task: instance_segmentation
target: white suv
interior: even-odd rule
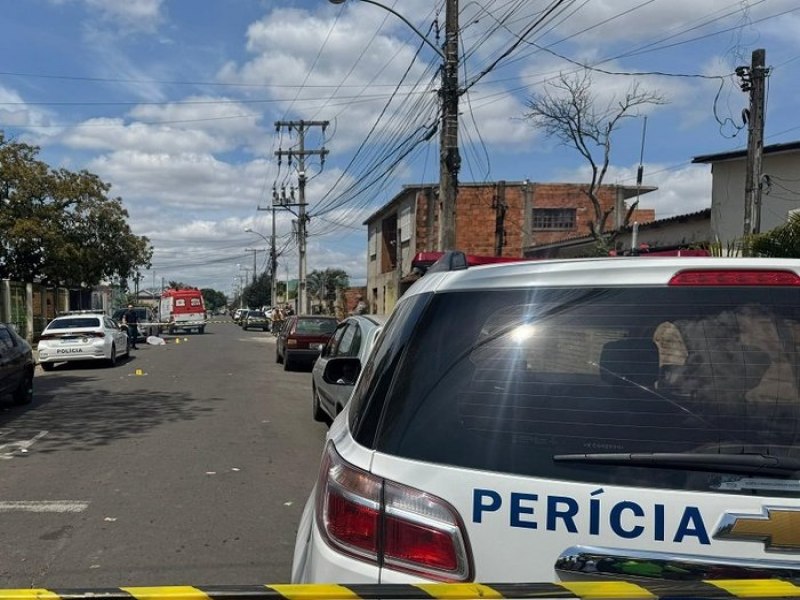
[[[350,401],[331,427],[319,477],[300,521],[292,572],[293,582],[404,583],[430,580],[498,582],[551,581],[587,578],[732,579],[800,576],[800,260],[636,257],[561,261],[528,261],[455,270],[441,269],[460,262],[448,255],[399,300],[358,380]],[[357,366],[356,359],[336,358],[327,364],[334,382],[337,360],[343,372]]]

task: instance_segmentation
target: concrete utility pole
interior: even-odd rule
[[[747,114],[748,138],[743,233],[745,237],[755,233],[760,233],[761,225],[762,179],[762,166],[765,111],[765,95],[766,79],[769,74],[770,69],[765,67],[765,49],[758,49],[752,52],[751,67],[741,66],[736,68],[736,73],[741,79],[741,91],[750,92],[750,106]]]
[[[459,93],[458,70],[458,44],[459,28],[458,15],[459,5],[458,0],[446,0],[444,62],[442,69],[440,144],[440,188],[439,192],[440,220],[438,250],[443,251],[456,249],[456,205],[458,189],[458,179],[461,161],[458,144],[458,115]]]
[[[306,176],[305,161],[306,156],[319,155],[323,164],[328,151],[324,148],[312,150],[305,150],[305,135],[308,127],[322,127],[323,134],[330,121],[279,121],[275,122],[276,130],[286,126],[290,131],[296,130],[299,138],[297,150],[285,150],[280,149],[274,153],[280,158],[287,155],[290,165],[295,157],[298,162],[298,203],[285,206],[298,206],[297,228],[299,261],[298,288],[298,314],[305,314],[307,310],[306,285],[306,253],[307,231],[306,226],[308,219],[305,210],[306,206],[305,193]]]
[[[271,284],[270,302],[274,307],[277,303],[276,296],[277,262],[276,237],[275,208],[276,204],[281,204],[277,195],[277,191],[273,188],[273,193],[272,206],[268,208],[257,207],[257,210],[271,210],[272,216],[271,226],[272,230],[269,242],[270,252],[270,257],[269,268]],[[258,232],[251,231],[261,236]],[[285,188],[284,190],[284,199],[285,197]]]
[[[246,248],[245,251],[253,253],[253,271],[252,282],[254,285],[256,281],[257,265],[256,258],[256,254],[263,250],[252,248]]]

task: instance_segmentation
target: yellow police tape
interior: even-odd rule
[[[460,584],[326,584],[286,585],[129,587],[90,589],[12,589],[0,590],[0,600],[139,600],[432,600],[530,599],[563,599],[610,600],[660,599],[773,598],[800,598],[800,587],[791,581],[778,579],[755,579],[751,580],[711,580],[692,582],[657,581],[642,583],[619,581],[542,583]]]

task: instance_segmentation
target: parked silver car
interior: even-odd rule
[[[341,370],[342,358],[358,358],[361,365],[363,365],[386,318],[384,315],[355,315],[347,318],[339,324],[333,335],[321,352],[312,369],[312,412],[314,420],[331,423],[347,402],[354,387],[357,372],[349,374]]]

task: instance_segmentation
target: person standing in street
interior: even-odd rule
[[[124,312],[122,321],[126,326],[128,331],[129,343],[130,348],[134,349],[138,349],[136,344],[138,336],[138,316],[131,303],[129,304],[125,313]]]

